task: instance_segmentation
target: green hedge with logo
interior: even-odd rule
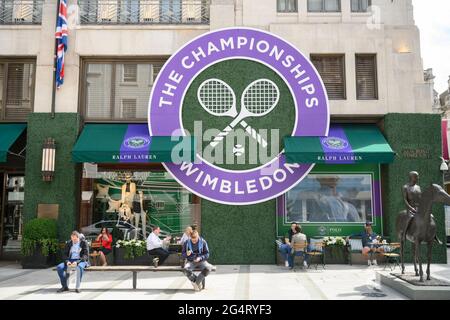
[[[58,232],[58,238],[61,240],[66,240],[70,237],[70,232],[75,228],[78,210],[78,196],[80,189],[80,182],[79,178],[80,171],[77,165],[72,162],[71,152],[78,135],[80,122],[79,115],[74,113],[57,113],[52,120],[50,113],[31,113],[28,120],[27,139],[26,176],[26,185],[24,206],[25,218],[25,224],[32,219],[37,218],[37,210],[38,204],[59,204],[59,214],[57,222]],[[45,138],[54,138],[56,142],[55,176],[53,182],[46,182],[42,181],[41,165],[42,161],[42,149]]]
[[[413,171],[418,171],[420,175],[419,183],[423,192],[431,183],[443,185],[443,177],[440,169],[442,149],[441,138],[441,119],[439,115],[427,114],[388,114],[384,120],[384,133],[394,151],[397,153],[394,163],[382,167],[384,221],[386,230],[391,238],[396,239],[395,228],[397,214],[405,208],[402,196],[402,187],[408,180],[408,172]],[[432,208],[438,228],[438,237],[444,244],[440,246],[435,244],[433,250],[433,263],[446,263],[447,259],[445,243],[446,239],[445,230],[445,215],[443,205],[437,204]],[[408,242],[407,249],[407,260],[411,262],[411,246]],[[422,258],[426,258],[426,246],[422,246]]]
[[[210,262],[217,264],[274,264],[276,255],[275,249],[276,209],[276,201],[274,200],[260,204],[248,206],[231,206],[218,204],[206,200],[202,200],[202,235],[208,242],[210,253]]]

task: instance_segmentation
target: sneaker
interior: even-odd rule
[[[75,289],[76,294],[77,293],[81,293],[81,290],[79,289]]]
[[[159,259],[159,258],[157,257],[153,259],[153,264],[156,269],[158,267]]]
[[[64,292],[69,291],[69,288],[67,287],[63,287],[59,289],[58,288],[57,293],[60,293]]]
[[[368,262],[368,266],[371,266],[371,261],[370,260],[366,261]]]
[[[191,283],[193,287],[196,292],[200,291],[200,287],[198,286],[196,282],[191,282]]]
[[[306,261],[303,261],[303,264],[306,269],[308,266],[308,265]]]
[[[203,290],[203,282],[198,283],[197,281],[196,283],[199,289],[199,291]]]
[[[285,261],[285,267],[289,267],[289,262],[287,261]]]
[[[377,262],[378,261],[374,260],[372,261],[372,265],[377,266],[378,266]]]

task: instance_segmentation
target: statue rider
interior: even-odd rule
[[[403,196],[407,211],[411,218],[417,213],[421,196],[421,189],[418,183],[419,177],[419,173],[415,171],[409,172],[409,182],[403,186]]]

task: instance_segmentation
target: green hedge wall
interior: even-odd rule
[[[206,200],[202,200],[202,219],[201,223],[202,235],[208,243],[210,251],[210,262],[217,264],[274,264],[276,255],[275,249],[276,221],[276,201],[272,200],[261,204],[249,206],[230,206],[218,204]]]
[[[405,209],[402,196],[402,187],[408,180],[408,172],[417,170],[420,174],[419,183],[423,191],[432,183],[443,185],[443,178],[440,169],[442,149],[441,142],[441,119],[439,115],[427,114],[388,114],[384,121],[384,133],[391,146],[397,155],[393,164],[382,166],[383,203],[385,228],[392,239],[398,240],[395,231],[396,218],[399,212]],[[435,204],[433,211],[438,227],[438,236],[445,244],[441,246],[435,244],[433,250],[433,263],[447,263],[445,240],[445,215],[443,205]],[[411,245],[407,243],[406,260],[411,262]],[[426,247],[422,246],[422,258],[426,258]]]
[[[26,186],[24,206],[25,218],[25,223],[30,220],[37,217],[37,208],[38,204],[59,204],[59,215],[57,223],[58,227],[58,238],[65,241],[69,236],[71,231],[75,228],[78,209],[77,196],[79,192],[79,170],[77,165],[72,162],[71,157],[71,152],[78,136],[80,120],[78,114],[72,113],[56,113],[54,120],[49,113],[31,113],[28,120],[27,138],[26,177]],[[42,148],[45,138],[53,137],[56,141],[56,151],[55,176],[53,182],[46,182],[42,181],[41,167],[42,157]]]

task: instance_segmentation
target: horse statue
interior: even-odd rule
[[[404,249],[406,240],[410,241],[412,245],[415,275],[420,277],[420,282],[424,282],[423,277],[422,262],[420,256],[420,245],[426,242],[428,251],[427,260],[427,280],[431,280],[430,273],[430,267],[432,255],[432,246],[435,241],[442,246],[442,242],[437,238],[436,231],[437,230],[435,221],[432,215],[432,207],[434,203],[441,203],[446,205],[450,205],[450,197],[440,185],[432,184],[428,189],[421,194],[417,213],[412,216],[407,210],[401,211],[397,218],[396,225],[397,236],[401,243],[401,262],[402,274],[405,274],[404,257]],[[417,268],[417,263],[419,266],[419,271]]]

